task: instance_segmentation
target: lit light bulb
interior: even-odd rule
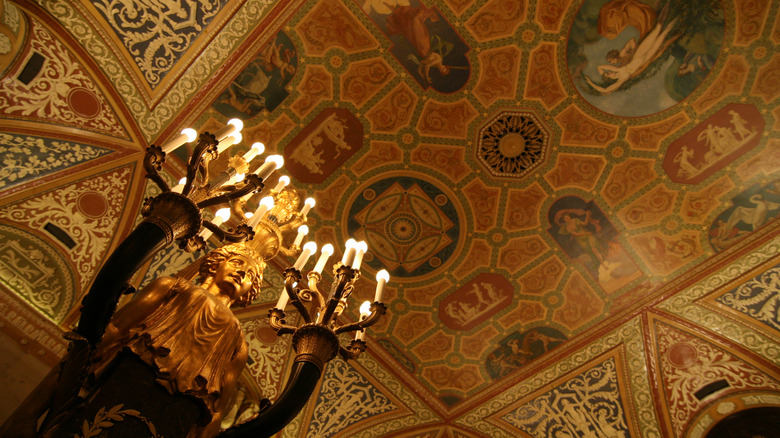
[[[366,241],[361,241],[357,243],[356,248],[357,252],[356,253],[355,259],[353,263],[353,269],[359,270],[361,265],[364,254],[367,252],[368,247]]]
[[[256,209],[247,225],[252,228],[254,228],[266,214],[269,211],[274,207],[274,200],[272,196],[267,196],[262,198],[257,209]]]
[[[308,260],[311,255],[316,252],[317,246],[315,242],[311,241],[305,244],[302,252],[299,257],[296,261],[293,267],[297,270],[301,270]]]
[[[371,310],[370,308],[372,304],[370,301],[366,300],[361,305],[359,309],[359,314],[360,312],[361,319],[365,319],[367,317],[371,314]]]
[[[306,217],[311,208],[315,206],[316,202],[314,198],[309,197],[305,199],[304,205],[301,211],[301,215],[302,217]]]
[[[240,143],[243,139],[241,134],[236,132],[225,138],[218,143],[217,148],[217,153],[220,154],[232,145]]]
[[[244,160],[248,163],[252,161],[256,157],[264,152],[265,148],[264,144],[260,142],[254,142],[251,147],[243,156]]]
[[[357,251],[356,248],[357,243],[354,239],[350,238],[345,244],[345,251],[342,260],[342,264],[346,266],[351,266]]]
[[[279,192],[290,183],[290,177],[284,175],[279,178],[277,185],[274,187],[273,191],[278,193]]]
[[[284,163],[284,158],[280,155],[269,155],[266,159],[264,164],[260,167],[256,173],[264,181],[273,171],[278,169],[282,167]]]
[[[172,192],[178,193],[182,193],[184,187],[187,181],[187,177],[184,177],[179,180],[178,184],[171,189]]]
[[[308,234],[309,230],[308,226],[304,225],[301,225],[298,229],[298,233],[295,240],[294,241],[293,246],[297,247],[300,246],[304,236]]]
[[[229,119],[226,126],[215,132],[214,134],[217,141],[221,141],[227,137],[235,133],[239,133],[243,128],[243,122],[239,119]]]
[[[317,262],[313,271],[321,274],[327,261],[334,251],[334,248],[332,244],[327,244],[322,247],[321,251],[321,255]]]
[[[184,128],[179,135],[161,146],[161,149],[167,154],[172,152],[172,151],[185,144],[194,141],[197,137],[197,133],[194,129],[190,128]]]
[[[376,274],[377,285],[374,302],[382,302],[382,299],[385,285],[389,281],[390,277],[388,271],[383,269]]]

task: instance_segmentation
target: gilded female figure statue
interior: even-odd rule
[[[115,313],[95,354],[87,381],[81,393],[84,402],[70,411],[67,416],[47,431],[40,431],[43,436],[87,437],[92,436],[125,437],[147,436],[184,437],[210,437],[218,432],[223,413],[228,409],[235,393],[238,378],[246,363],[247,348],[239,322],[230,309],[233,304],[249,304],[259,293],[264,263],[259,255],[240,244],[232,244],[214,251],[204,258],[199,270],[201,283],[196,285],[183,278],[161,277],[151,282]],[[10,436],[30,436],[24,433],[15,434],[9,430]]]

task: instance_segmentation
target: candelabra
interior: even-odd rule
[[[347,243],[344,258],[333,266],[334,278],[328,298],[317,287],[322,278],[322,270],[333,251],[332,245],[328,244],[323,247],[320,257],[314,269],[307,274],[308,288],[299,287],[302,277],[301,269],[310,255],[316,252],[316,244],[310,242],[305,245],[301,254],[294,266],[285,270],[285,287],[275,307],[269,311],[270,325],[279,335],[293,333],[293,344],[296,351],[314,350],[311,354],[322,363],[329,361],[339,352],[345,359],[354,359],[365,350],[366,345],[363,339],[365,328],[375,324],[387,310],[382,301],[383,288],[390,277],[385,269],[377,273],[377,286],[374,302],[365,301],[360,310],[361,317],[357,322],[340,325],[336,322],[347,305],[347,299],[351,294],[360,275],[360,262],[367,249],[365,242],[356,242],[351,238]],[[288,304],[292,304],[303,318],[303,324],[299,328],[286,324],[284,310]],[[355,338],[346,348],[339,345],[337,335],[356,330]],[[315,349],[303,343],[315,342]]]
[[[376,323],[386,310],[382,300],[382,291],[389,278],[386,271],[379,271],[375,302],[366,304],[358,321],[342,324],[338,322],[359,277],[361,260],[367,249],[365,242],[348,241],[342,260],[334,265],[332,286],[327,297],[318,289],[323,269],[333,251],[333,245],[325,245],[314,269],[308,273],[308,287],[299,287],[302,269],[316,249],[315,242],[301,243],[308,232],[307,214],[316,202],[308,197],[300,208],[301,200],[294,188],[288,187],[289,177],[281,176],[276,186],[267,191],[265,183],[269,176],[284,164],[281,156],[271,154],[255,172],[249,172],[251,161],[264,152],[263,144],[255,143],[246,154],[229,159],[227,170],[211,176],[208,165],[230,146],[240,142],[242,125],[239,120],[230,120],[228,125],[212,134],[184,130],[180,135],[161,146],[152,145],[147,150],[144,161],[147,177],[160,188],[161,194],[144,200],[142,211],[144,219],[107,260],[83,302],[82,316],[73,336],[76,347],[72,348],[70,366],[76,374],[85,367],[92,350],[98,343],[129,278],[152,256],[165,246],[178,240],[180,248],[189,251],[204,250],[211,236],[222,242],[242,242],[267,261],[281,254],[289,258],[300,254],[293,266],[285,270],[285,287],[277,305],[269,311],[269,323],[280,335],[291,333],[296,354],[287,385],[278,399],[253,420],[224,432],[223,436],[270,436],[288,424],[306,404],[322,373],[325,364],[339,353],[346,359],[354,359],[365,350],[364,329]],[[160,174],[167,155],[177,148],[198,139],[187,162],[186,176],[171,188]],[[298,328],[286,323],[284,311],[288,303],[300,312],[303,322]],[[356,331],[355,338],[345,348],[339,345],[338,334]],[[222,206],[211,221],[202,219],[202,210]],[[62,392],[70,397],[80,385],[69,384]],[[255,197],[262,197],[254,211],[248,212],[247,207]],[[285,238],[297,229],[297,235],[292,243]]]

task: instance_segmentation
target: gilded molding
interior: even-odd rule
[[[244,40],[247,34],[259,24],[269,10],[270,0],[248,0],[237,12],[203,52],[195,60],[182,76],[151,110],[142,97],[136,85],[120,61],[89,22],[73,4],[56,0],[42,0],[39,5],[61,23],[83,47],[87,49],[92,57],[101,64],[104,72],[114,85],[135,119],[146,141],[150,142],[161,132],[178,112],[211,77],[216,69],[223,64],[226,60]]]
[[[485,420],[526,396],[574,370],[613,348],[623,345],[627,370],[630,377],[630,394],[622,394],[626,397],[630,397],[634,410],[631,414],[636,416],[642,438],[661,438],[661,434],[657,418],[653,409],[651,388],[645,362],[645,347],[642,340],[641,324],[639,318],[635,318],[570,356],[539,372],[529,379],[515,385],[455,421],[462,426],[476,429],[487,436],[513,438],[515,434]]]
[[[744,275],[756,267],[770,260],[780,254],[780,238],[775,238],[759,248],[720,270],[717,274],[706,276],[700,281],[657,306],[660,309],[683,318],[704,327],[748,348],[755,353],[780,366],[780,345],[775,341],[751,328],[696,304],[698,299],[722,287]]]

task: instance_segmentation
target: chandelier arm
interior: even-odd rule
[[[264,184],[263,180],[257,174],[251,174],[247,175],[243,181],[244,185],[237,189],[226,194],[231,201],[242,197],[251,193],[255,193],[260,191],[264,188]]]
[[[217,205],[228,204],[230,200],[227,195],[223,194],[209,198],[199,202],[196,204],[199,209],[203,209]]]
[[[285,318],[285,314],[283,310],[277,308],[273,308],[269,310],[269,326],[276,331],[278,336],[285,334],[290,334],[295,332],[296,327],[286,324]]]
[[[294,258],[300,251],[300,247],[296,245],[295,246],[285,247],[279,247],[278,252],[289,258]]]
[[[162,165],[165,161],[166,155],[159,146],[151,145],[147,148],[143,163],[143,166],[146,172],[146,178],[151,180],[164,192],[170,191],[170,188],[163,178],[159,175],[159,171],[162,169]]]
[[[287,222],[279,226],[281,232],[284,233],[291,230],[296,229],[307,222],[306,217],[301,216],[299,212],[295,212],[293,217]]]
[[[292,421],[308,402],[316,387],[323,370],[311,361],[295,359],[289,379],[284,390],[276,401],[254,419],[228,429],[216,436],[220,438],[267,438],[276,434]]]
[[[325,299],[323,294],[318,288],[318,284],[321,278],[321,274],[312,270],[308,275],[308,282],[309,290],[313,291],[317,301],[313,307],[312,312],[320,312],[325,306]]]
[[[334,316],[334,314],[343,294],[344,290],[354,277],[354,271],[349,267],[345,266],[341,266],[336,274],[336,278],[333,284],[327,306],[322,316],[321,320],[323,324],[329,324]]]
[[[370,305],[371,312],[367,317],[359,319],[359,321],[341,326],[334,330],[338,336],[338,334],[367,328],[377,323],[382,316],[386,313],[386,307],[383,303],[375,302]]]
[[[242,197],[256,190],[262,190],[263,186],[264,186],[262,180],[256,175],[251,175],[246,178],[246,182],[242,187],[232,191],[219,191],[219,194],[210,198],[204,200],[197,203],[198,208],[204,208],[216,205],[227,204],[231,201]]]
[[[289,298],[289,303],[295,307],[304,319],[304,323],[308,324],[312,322],[312,318],[305,306],[301,300],[297,290],[293,287],[293,283],[301,282],[301,273],[293,267],[285,269],[286,278],[285,279],[285,290]]]
[[[339,353],[345,361],[351,359],[356,359],[360,354],[366,350],[367,344],[362,340],[352,340],[348,347],[339,347]]]
[[[204,174],[204,178],[207,177],[207,169],[210,159],[217,156],[217,142],[216,138],[212,133],[204,132],[198,136],[198,141],[188,162],[186,176],[187,180],[182,192],[185,196],[190,193],[194,184],[195,177],[199,170]],[[206,155],[207,151],[209,154],[208,158]]]

